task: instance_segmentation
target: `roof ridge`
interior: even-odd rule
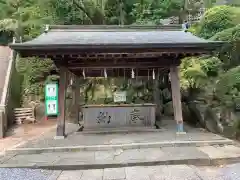
[[[176,29],[51,29],[47,32],[151,32],[155,31],[164,32],[176,31],[180,32],[182,30]]]
[[[181,29],[181,25],[179,24],[174,24],[170,25],[49,25],[49,29],[68,30],[111,30],[116,29],[114,30],[129,29],[143,29],[150,30],[148,29],[171,30],[177,30]]]

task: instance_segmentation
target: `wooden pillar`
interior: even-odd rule
[[[179,74],[179,71],[177,66],[172,66],[174,67],[170,67],[170,77],[171,83],[172,97],[174,113],[174,118],[177,124],[177,131],[178,133],[182,133],[184,132],[183,127],[182,107],[181,102],[180,82],[178,74]]]
[[[161,104],[160,94],[159,85],[159,81],[158,76],[157,76],[153,83],[154,83],[154,102],[156,105],[156,119],[159,120],[160,120],[161,112],[161,106],[160,108]]]
[[[57,127],[56,138],[64,138],[65,136],[65,120],[66,102],[66,97],[67,83],[68,71],[66,67],[62,66],[60,66],[59,70],[60,74],[59,83],[59,95],[58,100],[59,110],[59,114],[57,120]]]
[[[72,84],[71,84],[72,98],[71,105],[74,106],[75,104],[75,96],[76,82],[76,77],[73,73],[71,76],[71,80]]]
[[[79,104],[80,96],[80,77],[76,76],[75,79],[75,83],[74,87],[75,87],[73,94],[74,92],[74,105],[75,119],[76,117],[75,122],[76,124],[79,123],[79,108],[80,102]]]
[[[72,98],[71,105],[69,109],[69,117],[68,117],[70,121],[76,124],[78,124],[79,116],[79,98],[80,94],[79,89],[80,91],[79,84],[79,77],[76,77],[78,76],[72,74],[71,79],[72,79],[72,83],[73,83],[71,87],[72,87]]]

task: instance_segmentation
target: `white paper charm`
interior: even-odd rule
[[[152,77],[153,75],[153,80],[155,80],[155,72],[153,68]]]
[[[131,72],[132,78],[132,79],[135,78],[135,74],[133,68],[132,70],[132,74]]]
[[[105,68],[104,71],[104,77],[107,78],[107,72]]]
[[[82,74],[84,79],[87,77],[85,75],[85,71],[84,68]]]

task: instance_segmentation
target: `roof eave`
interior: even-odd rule
[[[91,49],[114,49],[127,49],[125,48],[134,49],[140,49],[159,48],[163,49],[172,48],[178,48],[176,49],[183,48],[205,48],[211,50],[221,47],[226,44],[228,44],[228,43],[220,41],[215,41],[217,42],[197,43],[171,43],[145,44],[106,44],[108,45],[102,44],[97,44],[93,45],[87,44],[54,44],[56,45],[50,44],[43,44],[39,45],[33,44],[27,44],[21,43],[9,44],[9,47],[17,51],[28,50],[48,50],[46,51],[58,49],[59,50],[68,50],[75,49],[73,50],[80,49],[78,50]]]

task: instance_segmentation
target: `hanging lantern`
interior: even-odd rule
[[[153,68],[152,77],[153,75],[153,80],[155,80],[155,72]]]
[[[84,79],[86,79],[85,72],[84,68],[82,74]]]
[[[107,78],[107,72],[105,68],[104,71],[104,77]]]
[[[133,68],[132,71],[131,76],[133,80],[135,78],[135,74]]]

